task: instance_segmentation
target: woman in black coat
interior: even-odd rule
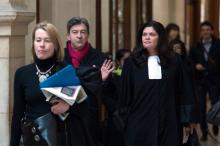
[[[124,126],[123,128],[125,141],[125,146],[177,146],[181,144],[179,135],[181,116],[187,123],[193,123],[193,119],[191,119],[191,115],[194,111],[195,95],[192,86],[192,81],[190,78],[180,57],[168,49],[165,30],[161,23],[154,21],[150,21],[143,25],[138,32],[137,37],[137,42],[135,50],[131,57],[126,60],[122,72],[122,90],[120,95],[119,108],[119,114],[123,118]],[[176,97],[182,97],[183,93],[186,98],[182,99]]]
[[[11,131],[10,146],[18,146],[20,142],[21,137],[23,137],[23,142],[24,146],[52,146],[50,145],[57,146],[58,144],[58,132],[54,132],[47,135],[43,135],[40,128],[45,122],[41,125],[35,125],[34,122],[48,115],[53,123],[48,122],[50,126],[44,127],[43,131],[50,131],[49,128],[52,128],[52,130],[56,130],[56,114],[63,113],[69,109],[69,105],[62,100],[58,100],[56,105],[51,105],[46,99],[39,87],[39,83],[45,80],[50,76],[63,67],[61,62],[63,58],[63,50],[61,46],[59,35],[55,26],[52,24],[45,22],[43,22],[36,25],[33,31],[32,40],[32,51],[34,62],[19,68],[15,73],[14,86],[14,103],[12,119],[11,127]],[[76,106],[76,110],[78,106],[81,106],[81,104]]]

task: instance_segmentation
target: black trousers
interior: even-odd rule
[[[212,81],[205,79],[203,80],[197,81],[196,86],[196,92],[199,99],[200,107],[200,112],[201,118],[200,127],[203,134],[206,135],[208,134],[208,126],[206,120],[206,108],[207,108],[206,104],[207,104],[206,98],[207,94],[211,102],[211,105],[213,105],[219,100],[218,97],[218,83],[213,83]]]

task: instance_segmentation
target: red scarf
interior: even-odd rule
[[[87,42],[84,47],[79,50],[76,50],[71,44],[71,42],[68,42],[67,46],[72,60],[72,64],[74,67],[78,67],[80,64],[80,63],[87,54],[89,49],[89,43]]]

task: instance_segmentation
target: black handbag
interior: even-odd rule
[[[58,146],[58,141],[57,126],[57,122],[55,118],[52,114],[53,113],[49,113],[47,114],[42,116],[38,118],[33,121],[27,121],[27,119],[23,118],[21,122],[22,135],[23,139],[23,145],[26,146]]]
[[[200,144],[196,130],[194,129],[192,134],[189,135],[187,142],[182,145],[184,146],[201,146],[201,144]]]
[[[214,125],[220,125],[220,102],[218,102],[212,106],[208,112],[206,118],[207,118],[207,122]]]

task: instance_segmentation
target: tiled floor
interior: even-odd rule
[[[205,142],[201,142],[201,145],[204,146],[220,146],[220,143],[217,143],[209,137],[208,139],[209,140]],[[220,141],[220,136],[219,139]]]
[[[210,135],[208,135],[208,140],[204,142],[201,142],[201,145],[204,146],[220,146],[220,125],[219,128],[219,132],[218,136],[214,136],[212,133],[212,125],[208,124],[209,131],[213,136],[214,137],[212,138]],[[210,101],[207,97],[207,112],[208,110],[209,109],[211,104],[210,105]],[[201,135],[200,128],[197,129],[199,138],[201,137]],[[216,143],[215,140],[218,140],[217,141]],[[215,139],[214,141],[214,139],[212,139],[215,138]]]
[[[219,135],[215,137],[214,135],[212,139],[210,135],[208,135],[208,140],[206,141],[200,141],[201,146],[220,146],[220,132]],[[197,128],[198,135],[199,139],[201,136],[201,132],[199,128]],[[213,135],[211,130],[211,126],[209,124],[209,128],[212,135]],[[188,139],[186,138],[183,140],[185,141]],[[218,142],[215,141],[216,139],[217,141]]]

